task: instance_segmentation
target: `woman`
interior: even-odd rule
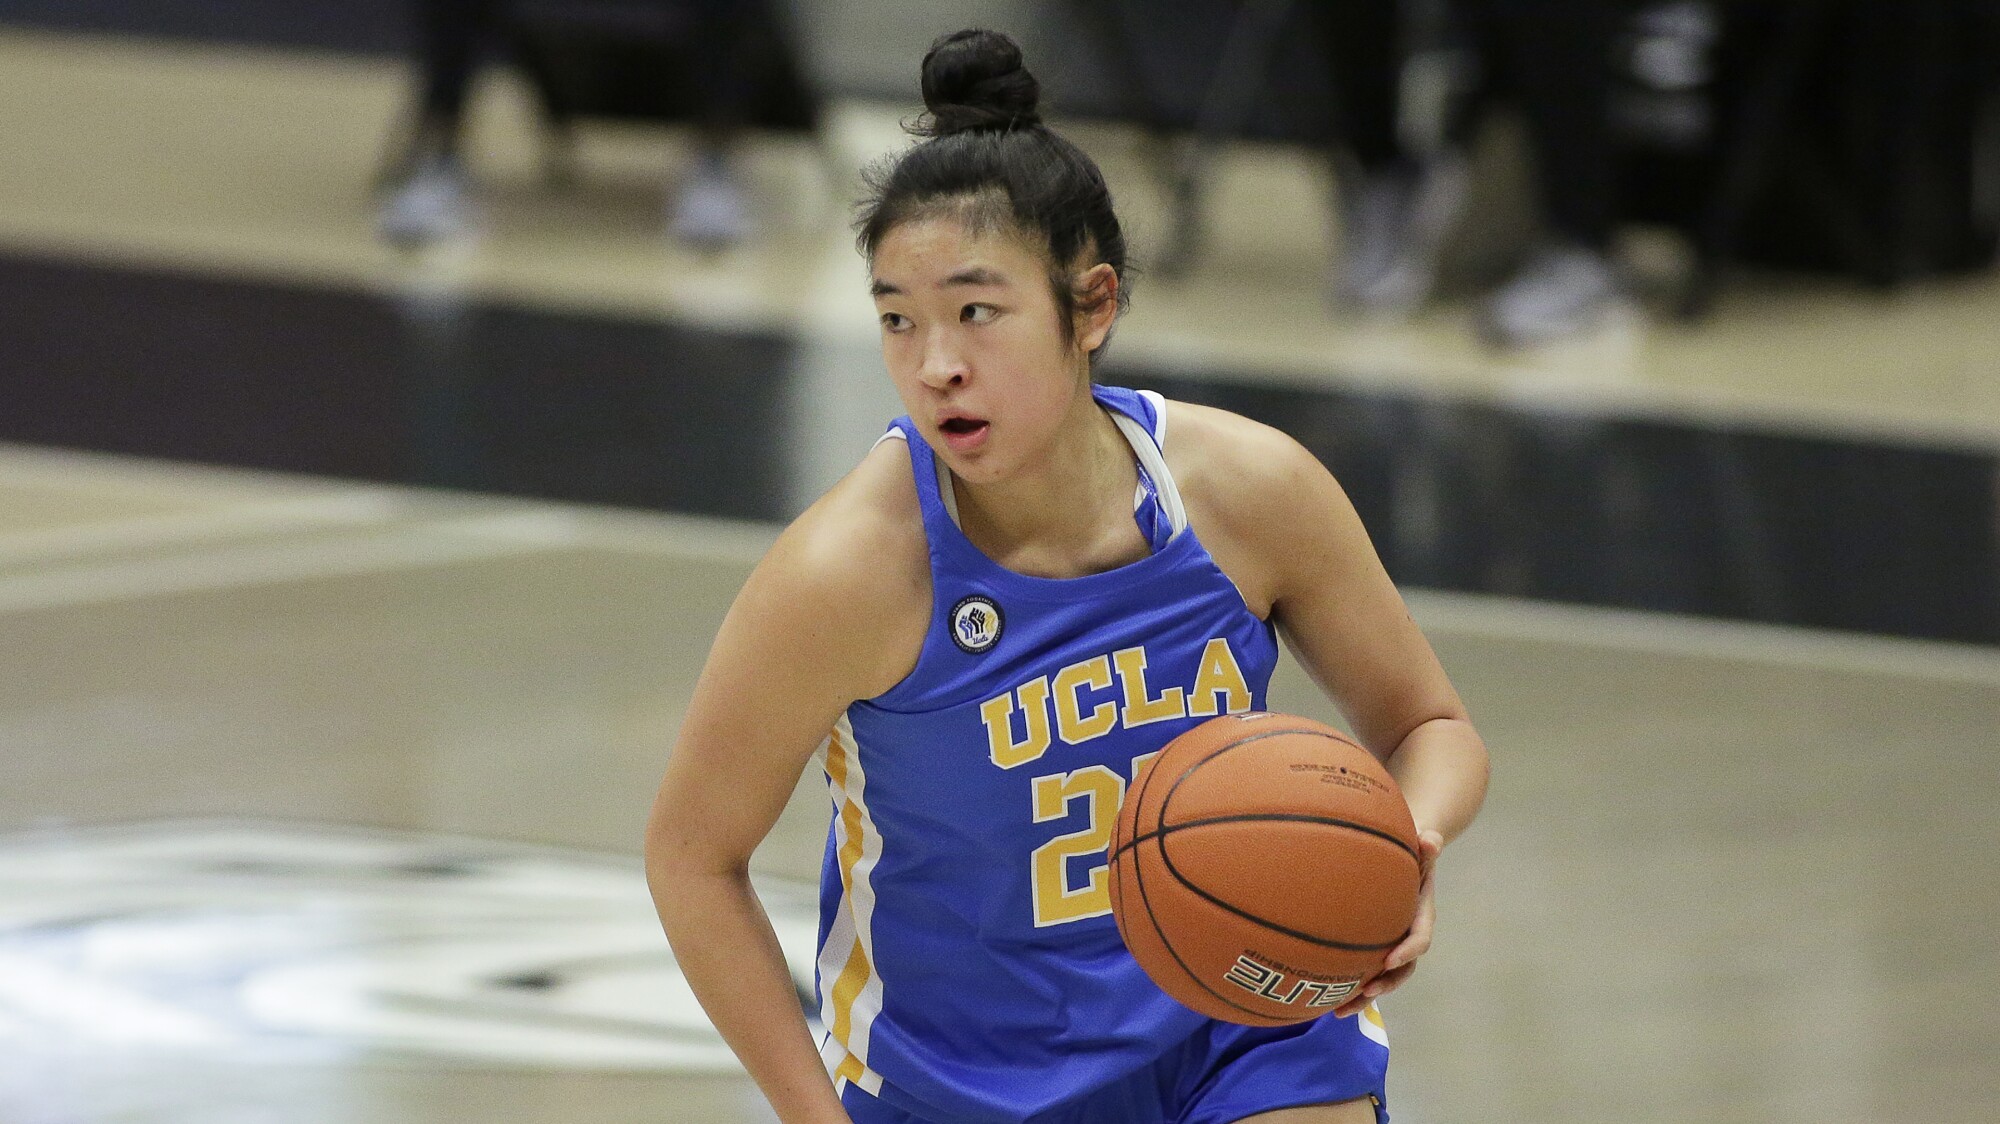
[[[1486,752],[1338,487],[1311,455],[1279,432],[1227,413],[1092,384],[1090,373],[1124,301],[1125,244],[1098,168],[1036,118],[1037,86],[1006,36],[970,30],[940,40],[923,62],[929,138],[876,175],[861,224],[888,369],[909,414],[840,482],[787,529],[747,582],[716,639],[661,787],[647,839],[649,879],[675,954],[713,1021],[786,1122],[1158,1124],[1270,1119],[1325,1124],[1381,1120],[1387,1044],[1371,1000],[1401,985],[1431,938],[1429,859],[1468,825],[1484,795]],[[1104,884],[1104,847],[1134,764],[1207,716],[1262,707],[1280,626],[1371,749],[1389,760],[1427,842],[1421,915],[1385,974],[1334,1014],[1298,1027],[1256,1029],[1209,1021],[1150,984],[1117,937]],[[777,941],[748,886],[747,862],[821,744],[835,807],[823,888],[819,985],[825,1041],[806,1035]]]

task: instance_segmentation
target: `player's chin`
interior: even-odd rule
[[[956,476],[970,484],[985,485],[1001,481],[1009,475],[1010,467],[989,447],[970,452],[941,452],[940,456]]]

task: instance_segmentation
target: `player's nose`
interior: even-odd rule
[[[920,376],[926,384],[936,389],[962,385],[969,375],[969,367],[949,332],[930,332],[925,340]]]

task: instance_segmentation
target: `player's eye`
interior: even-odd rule
[[[962,309],[961,316],[963,321],[977,324],[989,322],[997,315],[997,311],[993,306],[982,304],[968,304]]]
[[[899,332],[905,330],[910,324],[908,318],[896,313],[890,312],[881,314],[880,320],[884,328],[891,332]]]

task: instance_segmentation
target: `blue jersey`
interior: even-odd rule
[[[835,808],[823,872],[818,982],[826,1062],[835,1079],[931,1120],[1018,1121],[1152,1063],[1207,1021],[1160,992],[1125,949],[1112,918],[1106,853],[1124,792],[1137,768],[1176,735],[1216,715],[1261,708],[1278,653],[1273,627],[1255,615],[1191,530],[1160,452],[1165,418],[1158,396],[1099,386],[1094,393],[1132,443],[1141,481],[1134,514],[1154,547],[1151,555],[1112,571],[1070,579],[1039,579],[1002,568],[969,542],[955,521],[949,477],[908,417],[894,423],[908,447],[927,538],[934,598],[931,622],[914,670],[892,690],[849,707],[828,740],[824,763]]]

